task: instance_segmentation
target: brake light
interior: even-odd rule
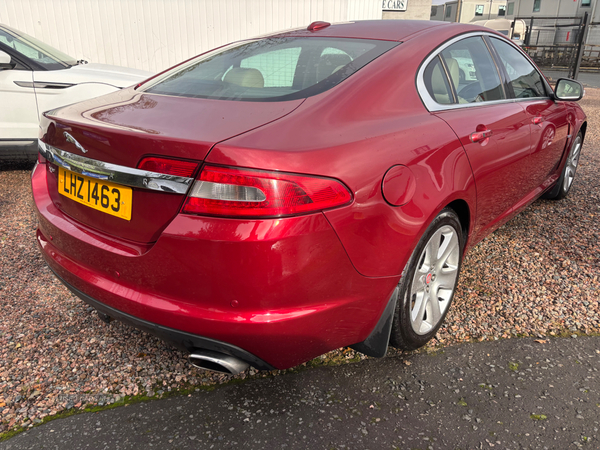
[[[143,158],[138,165],[138,169],[165,174],[186,177],[191,177],[194,173],[198,165],[197,163],[188,161],[183,161],[164,158],[152,157]]]
[[[315,212],[349,204],[352,199],[352,194],[340,181],[328,178],[248,169],[212,166],[205,166],[195,182],[181,212],[194,214],[241,217],[277,217]]]

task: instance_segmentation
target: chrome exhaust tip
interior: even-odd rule
[[[202,369],[229,375],[236,375],[242,372],[248,368],[249,364],[239,359],[229,355],[217,352],[206,350],[200,350],[189,355],[188,360],[193,366]]]

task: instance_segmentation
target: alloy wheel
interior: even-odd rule
[[[444,225],[437,230],[428,241],[421,254],[410,288],[410,321],[413,331],[420,336],[428,333],[438,325],[450,303],[457,282],[460,258],[460,246],[456,230],[452,226]]]
[[[568,192],[571,186],[574,179],[577,168],[580,155],[581,145],[581,136],[578,135],[574,143],[573,144],[566,163],[565,172],[563,183],[563,188],[564,192]]]

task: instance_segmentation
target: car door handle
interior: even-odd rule
[[[485,130],[483,131],[479,131],[475,132],[470,135],[470,140],[474,143],[483,141],[487,139],[492,136],[492,130]]]
[[[543,123],[544,121],[543,117],[539,116],[532,118],[533,125],[534,124],[539,125]]]

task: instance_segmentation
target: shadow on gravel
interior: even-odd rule
[[[0,171],[26,170],[32,170],[35,162],[29,161],[0,161]]]

